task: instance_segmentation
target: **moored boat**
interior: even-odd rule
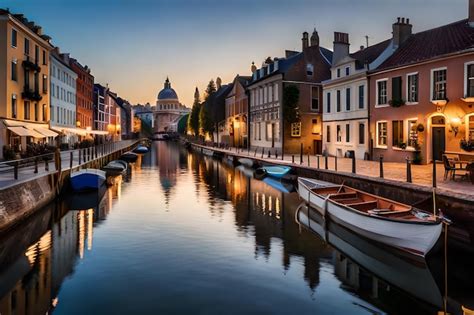
[[[247,167],[253,167],[255,164],[254,160],[249,158],[240,158],[239,157],[238,162],[241,164]]]
[[[115,160],[110,162],[105,166],[101,169],[105,171],[107,176],[114,176],[119,175],[126,171],[128,167],[127,163],[125,161],[121,160]]]
[[[83,169],[78,171],[71,174],[70,179],[71,185],[73,190],[75,191],[98,190],[105,183],[106,179],[106,174],[104,171],[96,169]]]
[[[303,177],[298,177],[298,192],[301,198],[306,201],[309,205],[320,213],[320,214],[325,215],[326,211],[327,194],[323,193],[326,191],[321,188],[326,188],[332,191],[335,187],[338,188],[342,186],[335,184],[327,182]],[[314,189],[318,189],[317,191]]]
[[[138,155],[135,153],[131,152],[127,152],[123,154],[122,154],[119,159],[125,161],[129,163],[134,163],[138,159]]]
[[[133,151],[135,153],[140,154],[144,154],[148,152],[149,150],[146,146],[142,145],[138,145]]]
[[[210,149],[204,148],[202,148],[202,152],[203,154],[208,156],[213,157],[215,153],[215,151]]]
[[[258,179],[262,179],[268,176],[279,179],[285,178],[289,173],[291,171],[291,167],[285,166],[262,166],[255,171],[255,178]]]

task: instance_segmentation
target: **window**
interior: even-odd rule
[[[418,74],[409,74],[411,75],[407,75],[407,101],[411,103],[417,103],[418,101]]]
[[[12,37],[11,40],[11,46],[16,48],[17,46],[17,31],[14,29],[12,29],[11,36]]]
[[[313,76],[314,68],[312,64],[307,64],[306,68],[307,76],[311,76],[309,77]]]
[[[340,112],[341,110],[341,94],[340,90],[337,90],[337,99],[336,104],[337,108],[337,112]]]
[[[17,118],[17,99],[16,94],[12,94],[11,105],[12,118]]]
[[[311,110],[318,111],[319,109],[319,88],[314,86],[312,87],[311,88],[311,98],[312,96],[311,105]]]
[[[266,126],[266,140],[269,141],[273,140],[274,138],[274,124],[272,123],[267,123]]]
[[[267,103],[267,99],[268,89],[266,85],[263,89],[263,103]]]
[[[363,109],[365,107],[364,102],[364,94],[365,90],[364,85],[360,85],[358,89],[359,94],[358,97],[358,105],[359,109]]]
[[[29,55],[30,50],[29,49],[29,41],[26,37],[24,41],[24,51],[25,55]]]
[[[396,77],[393,77],[392,80],[392,100],[401,100],[402,98],[402,88],[401,83],[402,81],[400,76]]]
[[[327,92],[327,113],[330,113],[331,111],[331,93],[329,92]]]
[[[294,137],[300,137],[301,135],[301,122],[291,123],[291,136]]]
[[[269,102],[273,102],[273,87],[274,86],[270,85],[268,87],[268,100]]]
[[[24,119],[29,120],[30,118],[30,102],[28,101],[24,101]]]
[[[466,97],[474,97],[474,64],[469,64],[468,66],[467,64],[466,75]]]
[[[45,75],[43,75],[43,80],[42,84],[43,88],[43,94],[46,94],[47,92],[48,83],[47,76]]]
[[[328,125],[327,124],[326,131],[326,142],[330,142],[331,140],[330,141],[331,137],[330,130],[330,126]]]
[[[441,69],[443,70],[434,70],[432,73],[432,100],[445,100],[446,98],[446,75],[447,77],[446,69]]]
[[[350,111],[351,107],[351,90],[350,88],[346,88],[346,110],[349,111]]]
[[[42,61],[43,65],[47,65],[46,51],[44,49],[42,52]]]
[[[338,79],[341,75],[341,72],[339,67],[337,70],[337,77]]]
[[[336,128],[336,135],[337,139],[336,140],[337,142],[341,142],[342,140],[341,130],[341,126],[339,125],[337,125]]]
[[[350,142],[350,124],[346,124],[346,142]]]
[[[387,80],[377,81],[377,105],[386,105],[388,100],[387,99]]]
[[[350,73],[350,67],[346,67],[345,70],[345,74],[347,77]]]
[[[60,110],[59,106],[55,109],[57,109],[56,114],[56,118],[58,124],[60,121]],[[101,120],[103,120],[102,118]]]
[[[408,137],[407,146],[410,147],[414,148],[416,143],[418,139],[417,123],[417,119],[411,119],[407,121],[408,129]]]
[[[54,121],[54,107],[55,106],[51,105],[51,118],[50,116],[51,121]]]
[[[312,119],[312,134],[319,134],[318,121],[317,119]]]
[[[35,103],[34,106],[34,120],[37,121],[39,120],[39,112],[38,103]]]
[[[11,80],[16,81],[18,80],[17,69],[17,60],[13,60],[11,63]]]
[[[387,122],[378,122],[377,125],[377,146],[387,147]]]
[[[39,46],[37,45],[35,45],[35,62],[38,63],[39,59]]]
[[[42,109],[42,115],[43,121],[47,121],[47,115],[46,108],[46,104],[43,104]]]
[[[468,139],[470,140],[474,140],[474,115],[472,115],[468,117]]]
[[[365,144],[365,124],[363,123],[359,123],[359,144]]]
[[[392,121],[392,145],[395,147],[401,147],[401,146],[403,142],[403,121],[401,120],[394,120],[396,121]]]
[[[277,101],[278,101],[279,97],[278,90],[278,86],[277,82],[274,86],[274,100]]]

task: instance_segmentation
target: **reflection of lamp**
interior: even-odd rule
[[[458,117],[453,117],[452,119],[451,117],[450,124],[451,128],[454,133],[455,137],[456,137],[459,131],[459,128],[461,124],[461,119]]]
[[[81,123],[78,119],[78,121],[76,121],[76,125],[79,129],[81,127]]]
[[[236,118],[234,121],[234,128],[237,128],[237,130],[240,126],[239,118]]]

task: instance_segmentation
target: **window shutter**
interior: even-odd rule
[[[401,77],[395,77],[393,78],[392,79],[392,100],[401,100],[402,98],[402,93],[401,89],[402,79]]]

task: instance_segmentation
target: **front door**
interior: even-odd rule
[[[317,155],[321,155],[322,153],[322,141],[320,140],[314,140],[313,142],[314,154]]]
[[[440,161],[442,160],[442,154],[444,153],[445,149],[445,127],[433,127],[432,130],[433,160]]]

